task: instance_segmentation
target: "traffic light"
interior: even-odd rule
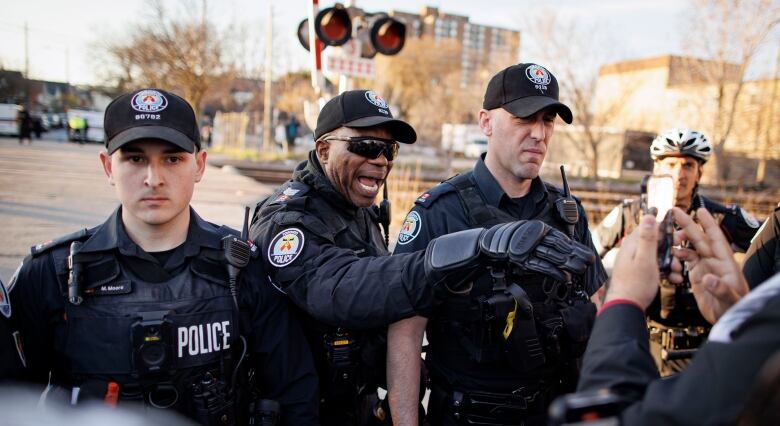
[[[310,50],[309,45],[309,38],[308,17],[299,23],[298,29],[297,33],[298,39],[302,46],[308,51]],[[324,50],[328,46],[325,44],[320,42],[320,51]]]
[[[370,25],[370,40],[377,52],[386,55],[394,55],[400,52],[403,47],[405,42],[406,28],[405,24],[390,17],[386,16],[377,19]]]
[[[352,28],[352,23],[349,14],[342,4],[336,4],[334,7],[322,9],[315,18],[315,31],[318,37],[325,45],[334,46],[340,46],[344,44],[351,38]]]
[[[400,21],[382,12],[378,13],[366,13],[362,16],[354,17],[358,22],[354,27],[348,9],[338,3],[332,7],[326,8],[319,11],[314,19],[314,27],[316,35],[323,46],[340,46],[348,42],[351,37],[355,36],[364,41],[361,56],[371,58],[377,53],[388,55],[394,55],[400,52],[404,45],[406,34],[406,25]],[[309,51],[308,19],[304,19],[298,26],[298,38],[303,47]]]

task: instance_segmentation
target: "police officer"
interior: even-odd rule
[[[780,271],[780,206],[778,206],[765,222],[757,233],[750,246],[746,254],[742,271],[746,278],[751,289],[756,287]]]
[[[289,311],[284,297],[267,282],[256,252],[236,231],[203,221],[189,205],[195,184],[201,180],[206,166],[206,151],[202,151],[195,114],[190,105],[177,95],[158,89],[143,89],[116,97],[105,112],[106,149],[99,157],[110,184],[115,187],[121,204],[104,223],[33,247],[10,283],[14,325],[19,330],[26,366],[22,373],[26,380],[48,385],[43,399],[63,399],[71,404],[100,399],[109,405],[137,402],[153,408],[171,408],[204,425],[228,425],[275,420],[280,414],[283,424],[317,424],[316,377],[302,332]]]
[[[698,193],[698,184],[701,178],[704,165],[712,153],[712,147],[705,135],[697,131],[681,128],[666,131],[658,135],[651,143],[650,154],[654,162],[653,174],[672,175],[675,188],[675,205],[692,215],[696,209],[702,207],[709,211],[716,218],[727,237],[733,250],[744,253],[750,245],[750,241],[759,227],[760,223],[737,205],[724,206]],[[668,375],[681,370],[689,363],[692,355],[705,338],[710,325],[699,313],[687,280],[677,286],[666,280],[662,280],[658,298],[648,311],[651,340],[651,349],[655,356],[662,375]],[[618,244],[639,222],[641,211],[639,200],[626,200],[610,212],[594,231],[597,250],[602,256]]]
[[[314,135],[317,144],[307,160],[297,167],[291,180],[281,186],[264,202],[258,205],[251,232],[268,261],[268,270],[273,281],[286,289],[292,298],[306,309],[306,298],[288,288],[288,282],[298,280],[306,285],[326,287],[322,280],[337,279],[338,258],[324,258],[320,269],[309,269],[307,265],[332,246],[347,250],[359,257],[387,256],[388,252],[378,225],[389,212],[371,208],[391,169],[399,148],[399,142],[409,144],[416,141],[416,133],[406,122],[394,119],[385,101],[373,91],[355,90],[345,92],[327,102],[320,113]],[[321,423],[328,425],[365,424],[378,418],[372,411],[378,401],[377,387],[383,385],[386,346],[385,331],[380,325],[371,329],[356,331],[339,322],[327,324],[314,318],[304,311],[299,311],[305,333],[313,352],[321,386]],[[350,301],[353,306],[340,306],[328,297],[318,303],[333,303],[335,310],[359,319],[365,310],[353,305],[360,300]],[[379,275],[390,271],[379,270],[374,278],[368,270],[355,271],[353,279],[376,281],[377,286],[383,285]]]
[[[477,230],[470,233],[447,236],[433,242],[425,251],[401,256],[389,256],[378,225],[387,212],[372,206],[398,154],[399,144],[416,141],[416,133],[406,122],[394,119],[386,103],[373,91],[355,90],[344,92],[327,102],[320,113],[314,135],[317,143],[306,161],[298,166],[291,180],[281,186],[256,209],[251,235],[261,249],[271,278],[300,307],[306,335],[313,350],[321,384],[321,417],[323,424],[366,424],[382,417],[382,412],[371,407],[377,401],[376,388],[384,384],[385,328],[387,324],[428,309],[433,299],[432,289],[442,283],[455,289],[474,267],[490,258],[500,265],[509,262],[519,269],[543,268],[560,273],[582,271],[592,256],[562,233],[544,228],[541,222],[516,223],[507,229]],[[548,260],[538,259],[542,253],[558,253]],[[414,374],[419,375],[418,363],[412,367]]]
[[[687,212],[692,213],[699,207],[703,207],[715,216],[726,234],[734,251],[744,253],[748,248],[759,226],[759,222],[738,206],[734,204],[724,206],[698,193],[699,182],[703,173],[703,168],[712,153],[712,145],[703,133],[685,128],[674,128],[661,133],[651,142],[650,155],[654,162],[653,174],[671,175],[674,180],[675,192],[675,205]],[[618,246],[623,237],[629,234],[633,228],[637,226],[641,214],[639,200],[626,200],[611,210],[594,231],[594,241],[600,256],[604,256],[609,250]]]
[[[497,268],[484,268],[474,281],[470,294],[451,292],[423,317],[411,318],[390,327],[389,345],[395,349],[390,354],[388,377],[398,384],[389,388],[391,408],[396,419],[404,415],[403,424],[414,423],[415,376],[403,373],[419,356],[422,334],[426,330],[429,343],[426,358],[431,384],[428,417],[432,424],[544,424],[546,407],[551,397],[574,386],[576,379],[576,360],[583,352],[596,309],[588,299],[606,279],[604,269],[598,261],[584,273],[568,277],[552,277],[543,269],[518,276]],[[489,81],[478,122],[488,141],[488,150],[471,171],[452,178],[422,194],[404,220],[394,255],[419,251],[437,236],[470,228],[485,227],[510,221],[537,219],[593,249],[585,214],[579,202],[538,177],[558,115],[567,123],[573,122],[571,110],[559,100],[557,79],[545,67],[532,63],[521,63],[502,70]],[[512,297],[504,297],[502,289],[512,288]]]

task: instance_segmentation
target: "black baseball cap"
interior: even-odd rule
[[[160,89],[148,88],[124,94],[113,100],[107,107],[104,117],[104,125],[107,152],[111,154],[125,144],[141,139],[156,139],[165,141],[173,144],[188,152],[192,153],[201,147],[199,130],[193,108],[183,98]]]
[[[401,120],[394,119],[386,102],[374,92],[369,90],[351,90],[342,93],[328,101],[321,110],[317,120],[317,124],[314,134],[314,139],[317,140],[325,134],[340,127],[361,128],[380,126],[387,128],[396,141],[410,144],[415,142],[417,138],[416,132],[409,124]]]
[[[501,107],[517,117],[526,118],[545,108],[553,107],[556,112],[566,123],[571,124],[573,119],[572,113],[569,107],[559,101],[559,88],[557,80],[554,75],[542,66],[532,63],[520,63],[504,69],[494,76],[488,84],[483,103],[483,108],[489,110]]]

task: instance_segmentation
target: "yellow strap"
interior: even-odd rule
[[[503,332],[503,336],[505,340],[508,339],[509,336],[513,328],[514,324],[514,320],[516,315],[517,309],[517,303],[515,300],[515,305],[514,310],[507,315],[505,328],[504,328]]]

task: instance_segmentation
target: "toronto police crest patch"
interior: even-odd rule
[[[131,101],[131,107],[137,111],[149,113],[163,111],[168,105],[168,100],[158,91],[149,89],[140,91],[134,95]]]
[[[417,237],[420,231],[421,225],[421,219],[419,215],[416,211],[411,211],[404,220],[401,226],[401,229],[398,238],[398,244],[403,245],[407,244],[413,240]]]
[[[291,228],[282,231],[273,238],[270,244],[268,252],[268,258],[272,265],[279,267],[283,267],[288,265],[294,261],[302,251],[304,244],[304,235],[298,228]]]

